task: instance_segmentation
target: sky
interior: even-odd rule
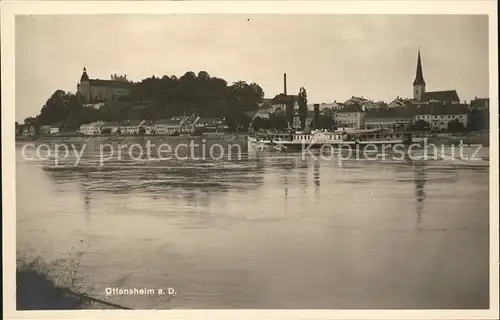
[[[259,84],[270,99],[283,91],[283,73],[287,73],[287,94],[297,94],[301,86],[306,88],[309,103],[324,103],[346,100],[352,96],[361,96],[378,101],[390,102],[397,97],[411,97],[416,68],[417,52],[420,47],[426,91],[456,89],[461,100],[469,101],[475,97],[488,97],[489,77],[488,18],[484,15],[348,15],[344,14],[316,15],[159,15],[76,15],[16,16],[16,120],[22,122],[27,116],[36,116],[47,99],[57,89],[74,92],[85,65],[90,78],[109,79],[111,74],[126,74],[129,80],[136,81],[152,76],[175,75],[179,77],[188,71],[207,71],[210,75],[222,78],[230,83],[240,80]]]

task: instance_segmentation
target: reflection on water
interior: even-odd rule
[[[17,145],[17,252],[37,254],[48,260],[64,258],[75,251],[82,252],[78,274],[85,279],[87,289],[93,296],[104,296],[105,287],[175,288],[179,294],[167,303],[164,296],[114,296],[105,298],[132,308],[479,308],[488,308],[488,162],[470,162],[461,160],[395,161],[336,161],[289,153],[244,152],[242,159],[202,160],[175,160],[140,162],[127,158],[110,160],[99,167],[99,144],[88,144],[79,166],[56,167],[48,161],[27,161],[21,157],[21,145]]]
[[[424,209],[425,189],[424,191],[425,181],[425,169],[426,171],[425,165],[420,164],[415,166],[415,198],[417,203],[416,205],[417,221],[417,225],[419,225],[421,221],[422,215]]]

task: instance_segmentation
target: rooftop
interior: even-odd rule
[[[444,91],[440,91],[426,92],[422,94],[422,96],[421,100],[425,102],[429,102],[433,100],[438,101],[452,102],[456,102],[460,101],[457,93],[456,90],[446,90]]]
[[[404,119],[410,119],[414,118],[416,111],[414,108],[378,108],[376,109],[372,109],[367,111],[366,116],[368,118],[376,118],[380,119],[381,118]]]
[[[363,112],[363,110],[361,106],[357,104],[351,104],[346,106],[337,112],[344,113],[350,113]]]
[[[136,127],[140,125],[143,121],[141,120],[127,120],[120,122],[119,126],[131,126]]]

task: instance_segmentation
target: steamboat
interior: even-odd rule
[[[368,145],[373,146],[388,146],[398,144],[406,145],[423,143],[427,137],[427,133],[417,132],[393,131],[378,129],[367,129],[347,130],[342,130],[331,131],[321,130],[313,130],[309,132],[294,131],[282,132],[255,132],[248,135],[247,140],[248,148],[261,149],[273,149],[281,151],[290,150],[317,149],[325,147],[343,147],[341,146],[363,147]]]

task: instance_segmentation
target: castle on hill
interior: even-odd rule
[[[126,75],[112,75],[111,80],[93,79],[89,78],[86,68],[85,66],[79,82],[77,85],[77,93],[84,104],[106,103],[112,100],[119,95],[126,95],[130,93],[131,84],[127,79]]]

